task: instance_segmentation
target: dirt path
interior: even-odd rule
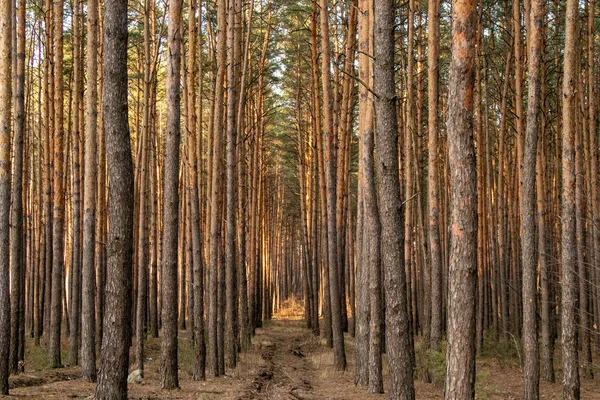
[[[262,330],[255,339],[255,351],[259,349],[260,359],[256,365],[256,374],[251,383],[239,398],[244,400],[261,398],[270,399],[313,399],[322,398],[315,394],[313,384],[316,379],[317,371],[306,355],[315,346],[315,342],[300,325],[297,321],[274,321],[268,329]]]
[[[263,328],[257,329],[249,351],[241,354],[237,368],[228,372],[225,376],[201,382],[191,380],[193,352],[187,332],[180,332],[179,354],[180,372],[180,389],[173,391],[164,391],[159,388],[159,361],[160,339],[150,339],[147,344],[147,358],[143,384],[129,384],[129,396],[133,399],[171,399],[238,400],[264,399],[281,400],[315,400],[319,399],[350,400],[386,399],[386,396],[368,394],[365,388],[354,387],[354,345],[352,337],[346,336],[346,347],[349,369],[345,372],[338,372],[333,369],[333,352],[309,331],[304,329],[299,314],[278,315],[273,321],[266,322]],[[25,398],[62,399],[77,398],[82,399],[91,398],[96,386],[78,379],[79,373],[78,368],[68,368],[53,370],[41,368],[36,370],[35,365],[30,365],[26,374],[11,377],[11,396],[1,398],[21,399]],[[478,360],[477,399],[518,399],[522,397],[521,377],[518,365],[508,365],[491,356]],[[415,381],[417,400],[441,399],[442,389],[433,385]],[[582,399],[600,399],[600,381],[582,381]],[[557,384],[541,384],[541,399],[560,399],[562,391],[559,378]],[[384,362],[384,376],[387,390],[387,369]]]

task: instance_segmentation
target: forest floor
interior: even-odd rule
[[[369,395],[364,388],[356,388],[353,383],[354,369],[354,340],[349,336],[345,337],[348,362],[347,371],[343,373],[333,370],[333,353],[319,338],[315,338],[303,325],[300,305],[292,303],[284,312],[280,313],[257,330],[250,351],[241,354],[237,369],[228,372],[226,376],[201,382],[192,381],[193,350],[187,331],[180,331],[179,361],[180,365],[180,389],[173,391],[164,391],[159,388],[159,366],[160,338],[147,341],[145,375],[142,384],[129,384],[129,397],[135,399],[199,399],[203,400],[232,399],[240,400],[261,399],[311,400],[324,399],[385,399],[385,395]],[[85,399],[93,394],[95,385],[79,379],[79,368],[48,369],[44,364],[44,346],[37,346],[28,346],[26,373],[10,378],[11,396],[1,398],[54,398],[58,399],[79,398]],[[494,348],[479,358],[476,389],[478,399],[522,399],[522,384],[517,351]],[[432,380],[438,384],[415,381],[417,399],[440,399],[442,395],[443,376],[437,376],[435,370],[443,371],[443,366],[432,366]],[[600,379],[582,381],[581,399],[600,399]],[[541,382],[540,393],[542,399],[562,399],[562,387],[558,378],[555,384]],[[384,364],[384,376],[388,372]],[[417,350],[417,360],[421,357]]]

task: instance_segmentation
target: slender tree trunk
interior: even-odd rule
[[[400,185],[398,173],[398,130],[396,112],[396,97],[394,77],[394,23],[393,0],[381,0],[376,3],[373,24],[374,52],[374,91],[376,95],[374,102],[376,119],[375,126],[375,152],[377,156],[375,163],[377,182],[377,195],[381,225],[381,251],[385,290],[386,313],[385,317],[386,347],[389,360],[389,373],[391,380],[389,392],[391,398],[411,400],[415,398],[412,358],[413,353],[411,335],[403,250],[404,237],[403,220],[404,205],[400,201]]]
[[[441,342],[443,321],[442,320],[442,266],[440,236],[439,183],[438,169],[439,165],[438,132],[438,107],[439,51],[439,0],[429,0],[428,13],[428,144],[429,162],[428,166],[429,220],[429,231],[431,274],[431,320],[430,345],[432,350],[439,351]]]
[[[163,242],[162,265],[162,315],[163,337],[161,348],[161,363],[160,367],[161,385],[163,389],[174,389],[179,387],[178,370],[178,358],[177,301],[178,297],[177,270],[178,251],[179,197],[180,136],[180,95],[181,53],[181,26],[182,0],[173,0],[169,5],[168,47],[169,49],[166,92],[167,98],[167,111],[164,182]]]
[[[575,146],[576,124],[575,90],[577,85],[576,50],[578,10],[578,2],[574,0],[567,0],[564,53],[564,60],[562,96],[562,119],[563,125],[562,148],[562,208],[561,212],[562,232],[561,244],[562,268],[561,284],[562,288],[561,315],[561,326],[563,377],[563,400],[578,400],[580,395],[576,308],[577,300],[576,268],[577,258],[575,216],[576,212],[575,181]]]
[[[191,90],[192,94],[188,103],[188,119],[190,128],[188,154],[191,169],[190,174],[192,191],[191,196],[192,261],[193,267],[193,316],[194,350],[195,360],[193,374],[193,380],[205,380],[205,365],[206,351],[204,337],[204,263],[202,251],[200,217],[201,213],[200,209],[199,182],[198,176],[200,171],[202,153],[198,151],[198,142],[202,141],[201,130],[196,129],[197,122],[196,115],[195,90]],[[191,0],[189,7],[189,64],[188,86],[195,89],[196,29],[196,0]],[[202,92],[202,72],[200,72],[198,89]],[[200,119],[200,128],[202,119],[201,104],[198,115]],[[198,62],[202,69],[202,60]],[[202,50],[200,46],[200,55],[202,58]],[[201,95],[198,102],[202,103]]]
[[[236,45],[235,6],[235,0],[229,0],[228,11],[227,42],[227,102],[226,125],[226,199],[225,248],[225,286],[225,302],[225,349],[225,367],[234,368],[237,362],[237,337],[236,328],[238,303],[237,298],[236,244],[235,185],[235,161],[237,135],[236,128],[236,86],[236,64],[235,49]]]
[[[358,76],[361,81],[358,88],[359,106],[358,117],[359,147],[357,209],[356,252],[357,261],[356,272],[357,280],[356,293],[355,338],[355,363],[356,367],[354,383],[359,386],[367,386],[369,382],[370,316],[369,279],[369,266],[367,262],[367,249],[366,244],[369,240],[373,241],[378,240],[367,236],[364,231],[367,217],[365,207],[365,163],[367,158],[364,153],[368,150],[366,146],[369,135],[373,136],[373,104],[368,91],[372,86],[372,62],[370,56],[371,52],[372,0],[359,0],[358,5],[359,9],[358,20]]]
[[[96,287],[94,254],[95,250],[96,230],[97,154],[97,138],[98,95],[97,90],[98,62],[96,56],[89,56],[97,53],[98,45],[98,5],[97,0],[88,0],[87,7],[87,50],[88,56],[86,62],[87,78],[88,82],[86,96],[86,114],[84,152],[84,217],[83,234],[82,309],[82,341],[81,362],[83,379],[94,383],[96,379],[95,318],[95,301]]]
[[[20,312],[20,301],[24,293],[22,289],[24,283],[21,279],[24,274],[25,263],[24,265],[23,202],[23,155],[24,149],[23,145],[25,133],[25,23],[25,0],[19,0],[17,14],[17,41],[16,56],[14,112],[13,162],[12,193],[11,199],[10,248],[11,293],[10,297],[11,307],[10,364],[11,373],[17,373],[20,359],[18,353],[20,343],[19,326],[25,315]]]
[[[320,0],[321,47],[322,51],[322,75],[323,97],[323,122],[324,162],[327,200],[327,234],[328,256],[328,270],[331,305],[331,318],[334,354],[334,365],[337,370],[345,370],[346,366],[341,310],[342,305],[340,291],[344,288],[339,288],[337,253],[336,247],[337,243],[336,214],[336,175],[335,171],[336,159],[334,140],[335,135],[331,102],[331,75],[330,62],[331,54],[329,30],[328,0]]]
[[[221,218],[221,187],[220,164],[223,155],[222,142],[222,123],[224,107],[223,102],[223,91],[226,62],[226,24],[227,6],[225,0],[218,0],[217,22],[218,30],[217,55],[217,69],[215,85],[213,123],[213,129],[212,164],[210,204],[210,235],[209,272],[208,350],[208,368],[213,377],[219,376],[219,351],[224,350],[218,348],[217,322],[218,318],[218,282],[219,254]]]
[[[450,71],[448,115],[448,153],[450,172],[451,206],[450,237],[450,263],[448,277],[448,337],[445,399],[473,399],[475,394],[475,315],[477,272],[477,198],[475,151],[473,143],[473,107],[475,38],[476,28],[476,2],[472,0],[454,0],[453,4],[452,51]]]
[[[539,353],[537,315],[537,266],[538,262],[536,251],[536,168],[540,105],[540,95],[541,87],[540,70],[543,49],[542,44],[543,0],[532,0],[531,5],[530,16],[532,23],[532,29],[528,35],[529,62],[528,71],[529,84],[528,89],[527,125],[525,133],[525,142],[521,190],[521,229],[523,276],[523,341],[524,363],[523,371],[524,387],[524,399],[531,400],[539,400]]]
[[[128,86],[127,81],[127,0],[105,0],[105,6],[103,26],[103,89],[102,93],[103,117],[110,184],[108,203],[108,224],[106,294],[106,308],[102,341],[102,354],[97,385],[95,395],[96,399],[127,399],[127,379],[129,364],[129,349],[131,341],[131,326],[133,246],[134,177],[129,135],[127,97]]]
[[[10,156],[11,138],[11,126],[12,72],[11,20],[12,16],[11,9],[12,0],[0,2],[0,62],[0,395],[8,395],[9,391],[8,377],[9,373],[10,324],[9,263],[9,253],[10,249],[9,242],[11,173],[11,160]]]
[[[53,249],[52,274],[52,291],[50,319],[49,362],[52,368],[62,367],[61,354],[62,296],[64,260],[64,230],[65,210],[64,203],[65,199],[64,188],[64,136],[63,71],[63,2],[57,1],[54,4],[54,113],[55,117],[54,132],[54,151],[53,184],[54,189],[53,200],[53,228],[52,245]]]
[[[82,12],[79,0],[74,0],[73,31],[73,113],[72,136],[72,175],[73,185],[71,202],[72,216],[72,250],[71,255],[72,261],[71,304],[69,362],[72,366],[79,364],[79,355],[81,335],[81,305],[82,285],[81,276],[82,272],[81,231],[81,198],[80,129],[81,125],[80,116],[80,109],[83,98],[83,57],[81,53],[81,34]]]

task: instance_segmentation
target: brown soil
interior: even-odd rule
[[[197,383],[191,379],[192,352],[187,331],[180,332],[180,389],[173,391],[160,390],[158,376],[160,339],[148,340],[147,356],[153,361],[147,361],[143,384],[129,384],[129,394],[131,399],[179,399],[226,400],[277,399],[294,400],[341,399],[385,399],[387,395],[369,395],[364,388],[354,387],[354,345],[352,337],[346,337],[348,368],[344,373],[334,371],[332,351],[305,329],[297,312],[288,312],[279,315],[256,332],[251,350],[240,355],[240,361],[236,369],[228,372],[226,376]],[[38,369],[29,365],[30,371],[10,378],[11,396],[2,398],[50,398],[54,399],[87,398],[93,395],[94,385],[78,378],[78,368],[48,369]],[[489,357],[478,360],[477,399],[522,399],[521,376],[517,361],[508,363],[503,359]],[[415,381],[417,399],[440,399],[443,393],[442,389],[431,384]],[[556,384],[541,383],[541,399],[561,399],[562,388],[558,379]],[[600,399],[600,381],[582,381],[582,399]]]

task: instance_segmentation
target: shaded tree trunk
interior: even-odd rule
[[[178,240],[184,239],[178,237],[179,229],[179,192],[180,142],[181,131],[180,112],[181,36],[181,26],[182,0],[173,0],[169,5],[168,48],[167,71],[167,114],[165,152],[164,189],[163,234],[162,271],[162,316],[163,338],[161,348],[160,380],[162,389],[174,389],[179,387],[177,342],[178,338],[177,322],[178,298],[177,268],[178,254]]]
[[[564,52],[564,60],[562,98],[562,117],[563,125],[562,148],[562,193],[561,200],[562,236],[561,240],[562,270],[561,280],[562,292],[561,329],[563,377],[563,399],[568,400],[579,400],[580,390],[577,333],[577,280],[576,276],[577,256],[576,240],[575,151],[576,119],[576,103],[575,92],[577,85],[576,51],[578,8],[579,3],[575,0],[567,0]]]
[[[537,315],[537,281],[536,224],[536,168],[540,105],[540,67],[542,59],[542,34],[543,0],[533,0],[531,4],[530,16],[533,28],[528,34],[529,63],[528,70],[529,85],[528,90],[527,125],[525,133],[525,141],[523,167],[521,186],[521,233],[522,248],[523,310],[524,394],[524,399],[535,400],[539,399],[539,353]]]
[[[450,72],[448,114],[448,155],[450,171],[451,206],[450,235],[450,261],[448,277],[448,337],[445,399],[473,399],[475,394],[475,316],[477,272],[477,189],[475,153],[473,142],[473,109],[475,38],[476,28],[476,2],[472,0],[455,0],[453,4],[452,49]]]
[[[108,173],[110,182],[108,204],[107,272],[106,279],[106,311],[104,317],[104,334],[102,338],[102,354],[97,385],[95,395],[97,399],[127,399],[127,379],[129,363],[129,349],[131,341],[131,326],[133,247],[134,176],[129,135],[127,96],[127,44],[128,40],[127,23],[127,0],[106,0],[103,24],[103,87],[102,96],[104,129],[106,137],[106,154],[108,162]]]
[[[439,159],[438,138],[438,107],[439,51],[439,0],[429,0],[428,13],[428,144],[429,162],[428,166],[429,220],[430,269],[431,283],[431,319],[429,344],[432,350],[439,351],[441,342],[443,321],[442,320],[442,267],[440,233],[439,177],[438,168]]]
[[[63,283],[64,255],[64,228],[65,212],[64,203],[65,199],[64,188],[64,136],[63,71],[63,2],[56,1],[54,5],[54,111],[55,118],[54,125],[54,154],[53,177],[53,202],[52,267],[52,293],[51,297],[49,354],[49,363],[52,368],[62,367],[61,356],[61,334],[63,299],[62,293]]]
[[[338,277],[337,248],[336,205],[336,159],[334,139],[335,134],[333,120],[333,111],[331,103],[331,73],[330,64],[331,52],[329,30],[328,0],[320,0],[320,12],[322,63],[323,109],[323,142],[325,178],[327,202],[327,236],[328,258],[329,295],[331,300],[331,320],[334,354],[334,365],[337,370],[346,370],[346,361],[342,323],[341,306],[341,290]]]
[[[389,360],[389,374],[391,379],[389,393],[391,398],[410,400],[415,398],[413,375],[412,345],[410,323],[403,249],[404,237],[403,218],[404,206],[399,200],[401,196],[398,172],[398,129],[396,111],[396,97],[394,77],[394,23],[393,0],[381,0],[376,3],[373,24],[374,52],[374,91],[376,95],[374,102],[376,119],[375,126],[375,171],[377,178],[377,196],[381,226],[381,251],[385,290],[386,316],[385,314],[386,348]]]
[[[18,347],[23,345],[19,332],[19,327],[25,315],[20,310],[21,297],[24,296],[22,276],[24,277],[24,263],[23,202],[23,177],[25,122],[25,10],[25,0],[18,0],[16,35],[17,39],[16,58],[14,110],[13,164],[12,191],[11,199],[10,248],[11,294],[10,298],[11,306],[10,365],[11,373],[17,373],[19,369],[18,364],[20,360]]]
[[[95,267],[96,216],[97,160],[97,138],[98,95],[97,88],[98,66],[97,57],[88,56],[98,52],[98,0],[88,0],[87,7],[87,52],[86,69],[88,82],[86,96],[86,114],[84,150],[84,203],[83,248],[82,293],[82,341],[81,362],[83,379],[94,383],[96,379],[96,359],[95,336],[96,332],[95,315],[95,298],[96,290]]]
[[[12,0],[5,0],[0,3],[0,62],[0,394],[8,396],[9,390],[8,378],[9,374],[9,352],[11,331],[10,327],[9,260],[9,253],[10,249],[9,242],[11,171],[10,149],[11,145],[11,126],[12,72],[11,20],[12,16],[11,9]]]

